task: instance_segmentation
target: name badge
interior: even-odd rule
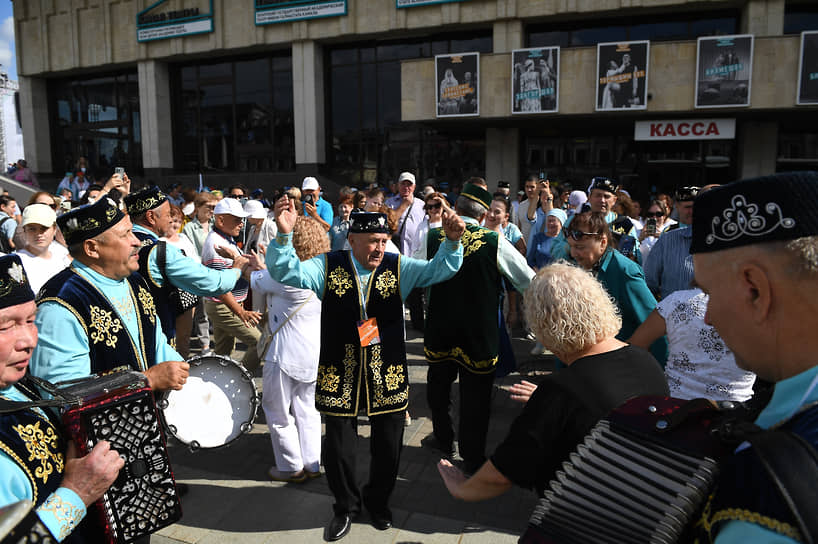
[[[365,347],[379,344],[380,342],[379,332],[376,319],[374,317],[363,321],[359,321],[357,324],[361,347]]]

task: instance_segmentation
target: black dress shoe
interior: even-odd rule
[[[371,523],[374,528],[381,531],[389,529],[392,527],[392,517],[391,513],[388,509],[384,512],[376,512],[370,511]]]
[[[441,453],[443,457],[451,461],[455,452],[453,444],[448,443],[444,444],[433,434],[429,434],[421,440],[421,444],[423,447],[435,450]]]
[[[339,540],[345,536],[349,531],[351,527],[351,516],[348,514],[336,514],[332,519],[326,529],[326,540],[331,542]]]

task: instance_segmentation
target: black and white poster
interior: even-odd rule
[[[512,114],[549,113],[558,111],[559,59],[560,47],[547,47],[513,50],[512,55],[512,64],[511,83],[512,101],[511,108]]]
[[[818,104],[818,31],[806,31],[802,33],[799,69],[798,91],[796,104],[800,105],[805,105]]]
[[[436,78],[436,112],[438,117],[479,116],[479,53],[475,52],[465,53],[435,56]]]
[[[695,108],[735,107],[749,106],[752,74],[753,50],[753,35],[736,35],[732,36],[698,37],[697,68]]]
[[[649,41],[633,41],[620,43],[601,43],[597,45],[597,72],[598,76],[596,92],[596,111],[637,110],[646,109],[648,73]]]

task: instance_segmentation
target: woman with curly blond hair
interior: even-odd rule
[[[269,470],[269,477],[275,481],[300,482],[319,476],[321,444],[321,419],[314,402],[318,362],[320,350],[321,302],[311,290],[286,286],[273,280],[265,269],[251,274],[252,290],[266,294],[267,321],[265,334],[258,345],[265,363],[263,367],[263,407],[269,429],[276,463]],[[321,225],[310,217],[299,216],[294,227],[292,244],[300,260],[304,261],[330,250],[329,238]]]
[[[544,378],[538,386],[525,381],[512,387],[512,398],[526,402],[523,412],[513,423],[509,433],[488,461],[470,478],[443,459],[437,466],[450,493],[456,498],[468,501],[484,500],[502,494],[514,484],[535,490],[540,496],[557,470],[593,426],[610,411],[633,397],[648,395],[668,395],[668,387],[658,362],[644,349],[626,344],[614,338],[621,326],[621,321],[615,304],[602,285],[589,273],[577,267],[560,262],[541,269],[525,292],[524,311],[526,321],[540,343],[553,352],[567,367]]]

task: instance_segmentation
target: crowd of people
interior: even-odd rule
[[[332,204],[315,176],[269,195],[235,184],[221,190],[194,190],[178,186],[133,188],[127,174],[114,173],[103,185],[86,184],[79,174],[60,184],[57,195],[37,191],[24,206],[5,194],[0,200],[0,306],[0,397],[14,401],[38,400],[40,393],[28,376],[56,383],[109,371],[123,363],[144,374],[153,391],[179,390],[187,384],[191,351],[232,357],[238,340],[245,347],[240,365],[263,378],[263,404],[275,462],[268,472],[273,481],[302,483],[325,473],[335,500],[325,539],[341,540],[364,509],[379,531],[393,526],[389,500],[397,479],[405,425],[410,423],[405,323],[423,334],[433,432],[422,443],[442,455],[438,469],[453,498],[475,501],[497,496],[516,484],[542,494],[561,465],[595,423],[630,398],[646,395],[752,403],[759,428],[784,427],[816,445],[814,327],[818,308],[818,221],[810,204],[818,197],[818,174],[785,174],[719,186],[680,187],[673,196],[653,195],[642,204],[610,178],[594,177],[586,191],[533,174],[514,199],[509,182],[499,181],[493,194],[479,176],[454,185],[417,184],[413,172],[403,172],[388,187],[340,188]],[[40,522],[61,539],[75,530],[91,540],[100,527],[85,513],[115,479],[123,463],[105,441],[80,458],[49,411],[31,407],[0,415],[0,507],[25,498],[33,502]],[[774,495],[773,479],[746,447],[728,458],[726,471],[705,510],[702,527],[719,542],[798,537],[801,518]],[[509,338],[517,329],[528,333],[536,354],[552,353],[558,369],[538,384],[522,381],[511,388],[511,397],[526,405],[493,455],[486,452],[494,379],[515,369]],[[25,425],[51,429],[60,437],[47,444],[50,478],[37,477]],[[359,489],[355,441],[360,413],[370,418],[371,454],[368,482]],[[451,388],[459,383],[459,415],[454,425]]]

